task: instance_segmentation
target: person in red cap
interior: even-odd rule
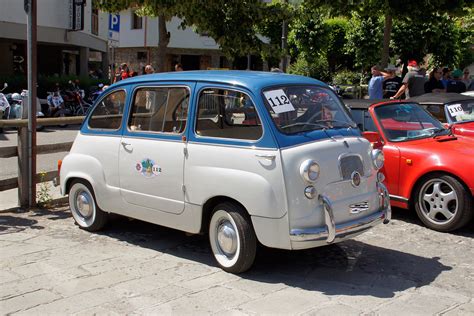
[[[397,99],[401,97],[404,92],[407,99],[408,98],[420,95],[425,93],[424,90],[424,85],[426,81],[426,77],[419,72],[418,63],[414,60],[408,60],[408,72],[403,79],[402,85],[394,96],[389,99]]]

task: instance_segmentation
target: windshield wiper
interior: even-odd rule
[[[452,131],[451,128],[447,129],[443,128],[436,128],[432,130],[434,131],[433,132],[432,136],[433,138],[436,137],[441,136],[446,132],[448,132],[449,133],[445,135],[452,135]]]
[[[323,120],[319,120],[315,122],[334,123],[339,123],[343,125],[341,126],[336,126],[339,127],[346,127],[355,128],[355,126],[354,125],[347,122],[333,119],[327,119]]]
[[[321,129],[325,129],[328,127],[322,124],[317,123],[301,122],[296,122],[298,123],[294,123],[287,125],[279,127],[282,129],[285,129],[297,126],[306,126],[306,125],[319,127]]]

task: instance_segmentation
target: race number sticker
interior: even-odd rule
[[[464,113],[464,111],[461,105],[462,104],[451,104],[453,105],[448,105],[448,110],[451,116],[456,117],[459,115],[465,114]]]
[[[267,100],[275,113],[278,114],[288,112],[295,111],[295,109],[291,103],[288,97],[282,89],[278,89],[280,90],[273,90],[264,92],[264,94]]]

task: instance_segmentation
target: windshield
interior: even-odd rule
[[[417,104],[411,103],[392,103],[375,108],[375,113],[388,139],[395,142],[443,135],[447,135],[450,131],[442,126],[442,124],[421,107]]]
[[[449,104],[446,105],[446,109],[448,114],[452,121],[453,122],[465,122],[474,121],[474,101],[470,100],[466,100],[464,101],[460,101],[455,103]]]
[[[340,128],[355,127],[355,125],[347,113],[336,95],[329,89],[318,86],[285,86],[268,89],[263,92],[266,107],[270,114],[274,123],[283,134],[291,134],[331,128]]]

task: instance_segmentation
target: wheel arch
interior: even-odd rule
[[[203,204],[202,209],[201,224],[201,228],[200,232],[205,233],[207,232],[212,213],[213,209],[219,204],[226,202],[234,203],[242,207],[242,208],[250,219],[250,214],[243,204],[235,199],[228,196],[223,195],[219,195],[210,198]]]
[[[417,189],[426,179],[439,175],[439,176],[446,175],[450,176],[456,179],[464,187],[467,192],[471,192],[468,186],[463,180],[463,179],[458,176],[457,175],[447,171],[443,170],[433,170],[422,175],[415,181],[412,187],[409,192],[410,192],[410,196],[408,198],[409,200],[408,205],[410,209],[414,209],[414,200],[413,198],[415,193]]]

